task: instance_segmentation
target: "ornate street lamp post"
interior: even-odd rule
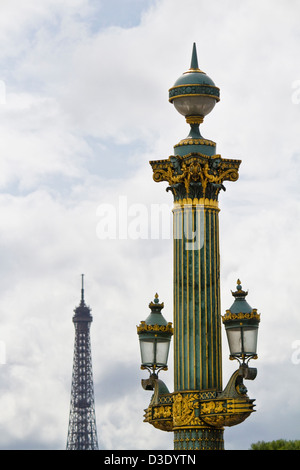
[[[138,329],[141,344],[142,366],[154,370],[148,380],[142,380],[143,388],[155,391],[145,415],[145,421],[160,429],[174,432],[174,449],[181,450],[210,449],[224,449],[223,433],[225,426],[232,426],[245,420],[254,410],[253,400],[248,398],[246,388],[243,383],[243,378],[254,379],[257,370],[248,368],[248,361],[256,356],[256,340],[259,317],[245,300],[246,293],[242,290],[239,282],[233,306],[223,317],[232,357],[242,361],[238,370],[233,374],[223,391],[222,384],[219,230],[219,212],[218,197],[221,190],[225,190],[224,181],[236,181],[241,160],[223,159],[216,151],[216,143],[202,137],[199,128],[205,117],[219,100],[219,89],[209,77],[199,69],[195,44],[194,43],[190,69],[181,76],[169,91],[169,100],[180,114],[184,115],[190,127],[189,135],[174,146],[174,154],[165,160],[151,161],[154,182],[168,182],[167,190],[174,196],[173,221],[173,263],[174,269],[173,280],[174,366],[174,392],[170,393],[165,385],[156,374],[157,366],[165,369],[166,363],[156,364],[155,360],[145,360],[141,323]],[[155,342],[152,346],[146,345],[154,358]]]

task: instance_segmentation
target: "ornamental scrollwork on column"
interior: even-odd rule
[[[184,395],[180,393],[177,393],[174,398],[173,405],[173,426],[176,427],[191,425],[199,425],[200,423],[199,418],[195,416],[195,411],[198,407],[198,394],[193,393]]]
[[[223,183],[225,180],[234,182],[239,178],[238,171],[241,160],[234,160],[222,159],[220,155],[214,155],[210,157],[200,154],[189,154],[183,157],[181,156],[170,156],[169,159],[149,162],[153,169],[153,178],[155,182],[165,181],[169,183],[167,190],[172,192],[175,201],[181,200],[186,198],[197,199],[206,198],[212,200],[217,200],[220,190],[225,190]]]

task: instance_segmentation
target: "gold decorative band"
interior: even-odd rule
[[[204,117],[200,115],[196,115],[191,116],[186,116],[186,122],[189,124],[199,124],[203,123]]]
[[[174,148],[185,145],[205,145],[215,147],[216,145],[216,143],[210,140],[204,139],[184,139],[174,146]]]
[[[193,199],[189,198],[185,198],[174,202],[174,209],[181,209],[185,206],[189,206],[189,205],[197,208],[201,208],[214,209],[218,211],[220,211],[218,203],[218,201],[216,200],[205,198],[199,198],[201,199],[195,198]]]
[[[140,325],[138,326],[137,327],[137,332],[140,333],[146,331],[156,332],[160,331],[159,332],[167,333],[173,335],[173,330],[172,323],[170,322],[166,325],[147,325],[145,321],[141,321]]]
[[[254,319],[258,321],[260,321],[260,314],[257,313],[257,309],[253,309],[252,312],[248,313],[243,313],[241,312],[237,314],[232,313],[230,310],[226,310],[226,313],[223,317],[222,315],[222,320],[223,322],[235,320],[243,320]]]
[[[223,428],[214,428],[210,425],[206,424],[208,425],[203,424],[201,425],[197,424],[199,425],[194,425],[180,426],[176,427],[174,426],[172,427],[172,431],[189,430],[209,430],[214,431],[219,430],[223,431],[225,429]]]

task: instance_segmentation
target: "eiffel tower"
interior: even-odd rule
[[[98,442],[96,424],[94,395],[90,335],[90,326],[93,319],[91,313],[91,309],[85,304],[84,295],[84,276],[82,273],[81,303],[74,311],[73,321],[75,329],[75,337],[72,380],[71,397],[67,445],[66,450],[98,450]]]

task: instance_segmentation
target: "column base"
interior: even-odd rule
[[[223,439],[224,429],[216,429],[208,427],[202,426],[204,427],[190,427],[174,430],[174,450],[224,450],[224,437]]]

